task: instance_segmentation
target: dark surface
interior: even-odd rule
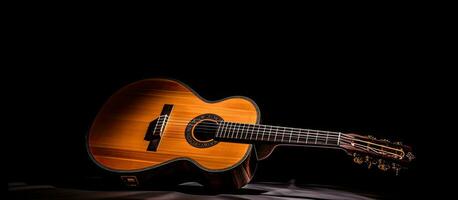
[[[243,95],[251,98],[260,106],[262,123],[325,130],[371,134],[377,137],[398,140],[413,146],[418,158],[408,170],[396,176],[356,165],[341,151],[286,147],[278,148],[267,160],[260,162],[253,182],[287,182],[294,179],[298,185],[330,185],[364,191],[390,197],[410,197],[432,192],[429,188],[432,177],[442,178],[435,169],[447,165],[442,158],[442,151],[437,154],[432,151],[441,141],[435,138],[448,138],[452,131],[443,131],[444,125],[455,123],[440,118],[450,113],[453,74],[440,67],[447,66],[441,57],[451,54],[441,50],[426,32],[426,20],[409,20],[405,23],[398,19],[386,22],[380,19],[361,21],[360,17],[353,25],[338,19],[315,24],[304,30],[293,28],[304,21],[283,20],[272,33],[272,21],[256,28],[248,25],[240,32],[219,27],[208,33],[185,22],[180,31],[158,28],[156,22],[151,21],[138,27],[115,20],[111,22],[70,16],[66,17],[42,14],[32,16],[23,15],[15,36],[19,38],[9,52],[14,52],[13,61],[3,67],[10,69],[4,76],[12,79],[5,84],[7,91],[5,108],[10,111],[6,125],[12,129],[5,132],[8,149],[7,182],[25,182],[31,185],[65,185],[65,192],[85,193],[87,198],[98,198],[98,194],[71,189],[88,186],[87,177],[99,175],[100,171],[88,158],[85,149],[84,138],[97,112],[110,95],[126,84],[146,78],[157,77],[170,77],[186,83],[206,99],[215,100],[233,95]],[[121,194],[122,198],[146,198],[160,191]],[[35,191],[9,190],[11,195],[41,198]],[[171,194],[184,195],[178,189]],[[58,193],[62,189],[52,189]],[[222,31],[228,35],[219,35]],[[442,37],[434,37],[435,41]]]
[[[261,183],[249,184],[239,190],[228,193],[210,193],[204,188],[194,183],[186,183],[167,190],[142,189],[128,190],[95,190],[68,188],[60,188],[49,185],[26,185],[22,183],[11,183],[8,188],[10,199],[66,199],[70,200],[75,199],[131,199],[220,199],[296,199],[345,200],[349,199],[360,200],[367,200],[380,198],[373,194],[365,193],[361,191],[353,191],[347,188],[336,188],[331,186],[313,185],[306,185],[298,186],[293,184]]]

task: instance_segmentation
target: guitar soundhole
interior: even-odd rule
[[[207,142],[212,141],[216,133],[218,127],[218,123],[216,121],[208,120],[203,120],[199,122],[194,126],[193,134],[194,138],[201,142]]]
[[[186,128],[185,133],[185,137],[189,144],[195,147],[202,148],[207,148],[215,145],[219,142],[213,139],[218,129],[218,123],[224,120],[217,115],[213,114],[204,114],[195,118],[189,122]]]

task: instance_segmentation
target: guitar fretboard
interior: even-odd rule
[[[338,132],[324,131],[305,129],[285,127],[254,124],[247,124],[227,122],[220,122],[215,137],[220,140],[236,141],[243,142],[254,142],[256,141],[265,142],[294,144],[323,145],[336,146],[340,145],[342,133]]]

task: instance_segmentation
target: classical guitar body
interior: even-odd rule
[[[162,79],[149,79],[130,84],[111,96],[98,114],[89,132],[87,143],[89,153],[91,157],[100,167],[116,174],[128,184],[158,185],[168,182],[175,183],[186,181],[196,181],[208,186],[219,189],[239,187],[243,186],[253,177],[256,161],[252,144],[223,142],[213,140],[206,129],[205,124],[210,125],[218,120],[254,124],[260,120],[259,111],[256,104],[248,98],[242,97],[231,97],[219,101],[211,102],[204,99],[187,86],[174,80]]]
[[[372,136],[363,136],[356,134],[258,124],[261,115],[256,104],[246,97],[232,97],[212,102],[205,100],[187,86],[175,80],[161,79],[148,79],[127,85],[109,98],[96,117],[87,138],[87,146],[90,157],[100,167],[127,186],[150,185],[162,186],[190,181],[197,182],[217,190],[228,190],[241,187],[248,183],[253,176],[257,161],[268,157],[276,145],[287,145],[341,149],[354,157],[354,161],[359,164],[367,163],[368,167],[375,166],[383,171],[394,170],[397,174],[401,168],[415,158],[410,147],[399,142],[393,143],[385,139],[377,139]]]

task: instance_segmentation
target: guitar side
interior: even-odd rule
[[[250,159],[254,156],[253,145],[236,143],[220,142],[213,146],[205,148],[198,148],[189,144],[185,137],[186,124],[194,118],[200,115],[209,113],[216,114],[226,121],[256,124],[259,120],[259,110],[254,102],[244,97],[233,97],[214,102],[209,102],[202,98],[186,85],[176,81],[165,79],[148,79],[131,84],[121,89],[110,98],[98,114],[89,132],[87,143],[89,153],[93,161],[104,169],[119,175],[148,174],[148,178],[159,177],[170,172],[188,174],[200,172],[200,175],[190,175],[182,179],[196,181],[214,187],[226,187],[230,184],[237,188],[243,186],[252,178],[257,159]],[[162,109],[165,104],[173,105],[173,109],[156,150],[152,152],[148,150],[149,141],[145,140],[145,135],[151,122],[159,117]]]

